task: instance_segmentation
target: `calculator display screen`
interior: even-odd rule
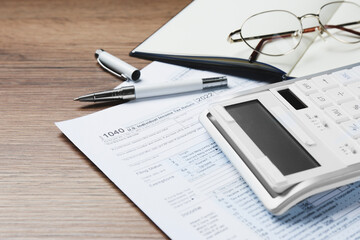
[[[227,106],[225,108],[232,117],[237,123],[259,148],[280,171],[283,175],[287,175],[314,168],[320,166],[318,162],[300,145],[297,141],[273,116],[257,99],[250,101]]]

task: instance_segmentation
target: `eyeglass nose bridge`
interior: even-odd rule
[[[297,18],[300,20],[300,21],[306,18],[313,17],[317,18],[318,20],[319,18],[319,14],[311,13],[307,13],[309,14],[305,14]]]
[[[324,32],[324,28],[320,21],[319,14],[311,13],[307,13],[309,14],[305,14],[299,17],[298,18],[301,23],[302,27],[303,26],[302,21],[307,18],[316,18],[317,20],[318,25],[315,28],[314,26],[316,33],[317,31],[319,35],[322,39],[323,38],[322,35]],[[304,32],[306,32],[306,29],[304,29]]]

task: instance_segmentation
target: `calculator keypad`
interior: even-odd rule
[[[354,68],[350,70],[343,70],[329,74],[314,77],[310,79],[297,81],[289,88],[299,93],[299,98],[305,100],[305,102],[312,103],[313,107],[306,109],[301,109],[302,113],[306,115],[309,123],[317,131],[321,132],[323,141],[331,143],[330,145],[336,146],[338,150],[346,155],[355,155],[357,160],[360,156],[360,68]],[[309,112],[314,112],[312,116]]]

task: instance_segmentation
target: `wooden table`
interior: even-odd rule
[[[94,55],[96,49],[103,48],[140,69],[150,62],[129,57],[128,53],[189,3],[189,0],[102,0],[73,0],[2,0],[0,7],[0,178],[0,239],[163,239],[167,237],[55,127],[54,122],[79,117],[109,107],[105,104],[86,108],[82,103],[74,102],[73,98],[86,93],[114,87],[120,83],[119,79],[105,72],[97,65]]]

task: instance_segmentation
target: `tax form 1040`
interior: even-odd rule
[[[359,183],[355,183],[313,196],[296,205],[280,217],[272,215],[264,206],[198,120],[199,114],[204,111],[220,96],[259,86],[259,83],[243,79],[228,76],[230,90],[208,91],[143,101],[136,101],[117,106],[79,118],[56,123],[63,133],[163,231],[172,239],[218,239],[222,240],[235,239],[355,239],[360,237],[360,208],[359,200],[360,192]],[[187,78],[212,76],[215,74],[155,62],[142,70],[143,81],[168,80],[176,81]]]

